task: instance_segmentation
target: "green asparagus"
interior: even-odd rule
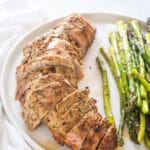
[[[140,113],[140,124],[138,138],[138,142],[141,143],[143,141],[145,133],[145,129],[146,125],[145,115],[142,113]]]
[[[122,21],[118,21],[117,24],[118,30],[122,44],[123,48],[125,52],[125,56],[123,56],[127,59],[126,60],[127,76],[129,81],[129,90],[131,95],[133,96],[135,93],[135,84],[134,79],[131,75],[132,65],[132,56],[130,46],[128,41],[127,32],[127,24],[126,24]]]
[[[147,134],[148,133],[145,133],[144,140],[147,147],[150,148],[150,139]]]
[[[108,80],[107,72],[104,66],[103,65],[103,61],[99,58],[101,57],[97,57],[96,60],[102,75],[103,83],[103,93],[104,103],[104,107],[106,115],[107,118],[110,124],[114,124],[115,123],[114,118],[112,112],[110,101],[110,94]]]
[[[124,94],[123,96],[124,92],[122,89],[123,89],[123,85],[120,77],[120,73],[118,69],[117,63],[115,63],[113,58],[112,56],[108,56],[108,53],[103,49],[105,48],[100,48],[100,51],[107,61],[109,65],[113,75],[116,81],[120,96],[121,106],[121,117],[119,125],[118,136],[118,142],[121,147],[124,143],[123,136],[123,131],[125,119],[125,111],[123,105],[125,103],[121,103],[126,100],[123,98],[125,98]]]
[[[145,66],[146,68],[144,61],[145,59],[145,61],[149,66],[150,62],[150,59],[148,57],[148,53],[147,55],[146,49],[143,38],[142,37],[140,30],[139,22],[136,20],[132,20],[131,23],[132,26],[136,36],[137,40],[138,41],[140,46],[137,46],[138,50],[141,54],[142,51],[142,58],[139,53],[139,57],[140,73],[142,77],[143,75],[143,79],[144,78],[146,71]],[[149,111],[148,100],[147,95],[147,91],[142,83],[140,86],[141,96],[143,100],[142,101],[142,112],[144,113],[148,113]]]
[[[136,106],[136,97],[137,99],[136,90],[136,83],[134,77],[130,74],[132,73],[131,71],[135,66],[135,62],[132,61],[134,61],[133,56],[128,39],[127,33],[128,29],[127,23],[126,25],[123,21],[118,21],[117,24],[119,34],[120,38],[120,41],[123,49],[125,53],[124,57],[126,68],[126,72],[128,80],[129,91],[129,95],[127,97],[126,108],[126,119],[130,136],[136,143],[138,143],[137,138],[137,134],[136,130],[139,125],[139,120],[137,118],[138,116],[138,110]],[[136,111],[137,113],[135,113]]]
[[[140,25],[138,20],[131,20],[130,25],[128,25],[123,21],[117,21],[117,31],[114,31],[109,34],[109,39],[112,46],[108,49],[109,53],[104,50],[104,48],[100,48],[100,51],[106,60],[116,81],[119,92],[121,108],[120,106],[121,117],[118,132],[118,136],[119,144],[123,146],[123,131],[125,120],[127,123],[128,129],[130,136],[134,142],[138,144],[142,143],[144,139],[146,145],[150,148],[150,109],[149,111],[150,103],[150,45],[150,17],[147,22],[147,26],[149,32],[145,33],[145,37],[141,34]],[[103,82],[107,83],[103,85],[103,89],[106,89],[106,92],[103,93],[104,99],[110,99],[110,96],[108,88],[107,80],[103,78]],[[100,58],[97,58],[97,61],[101,70],[103,76],[108,76],[106,71]],[[104,102],[105,104],[104,108],[107,113],[110,113],[110,116],[106,115],[109,121],[112,122],[111,118],[111,109],[106,109],[106,105],[111,105]]]
[[[143,85],[145,86],[146,90],[150,92],[150,83],[147,83],[149,82],[145,80],[144,76],[143,76],[134,69],[132,69],[132,73],[136,78],[140,80]]]

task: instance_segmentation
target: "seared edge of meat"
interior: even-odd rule
[[[102,118],[102,116],[98,113],[96,111],[92,110],[93,111],[90,111],[86,114],[84,116],[73,128],[69,131],[65,137],[65,143],[74,150],[80,150],[83,142],[86,138],[87,137],[90,130],[96,123],[97,122],[99,122]]]
[[[100,142],[97,148],[97,150],[114,150],[115,148],[116,146],[117,148],[117,139],[116,128],[114,124],[112,125],[108,128],[106,133],[104,137]]]
[[[105,119],[97,119],[97,120],[93,126],[91,128],[86,138],[82,144],[81,149],[82,150],[88,150],[86,149],[91,150],[95,150],[98,145],[103,138],[106,133],[109,126],[109,124],[107,120]]]

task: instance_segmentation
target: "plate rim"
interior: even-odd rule
[[[6,68],[7,64],[9,61],[11,57],[15,51],[17,46],[22,42],[29,36],[34,32],[38,30],[44,26],[49,24],[53,22],[56,22],[65,17],[67,16],[62,16],[64,17],[55,18],[57,19],[48,20],[44,22],[39,24],[32,28],[28,31],[21,37],[19,39],[10,50],[6,58],[5,59],[4,63],[3,63],[0,75],[0,82],[1,80],[0,89],[0,94],[2,105],[7,116],[9,121],[10,121],[13,126],[18,132],[19,135],[24,139],[26,143],[34,149],[41,150],[45,149],[43,148],[35,141],[24,131],[22,129],[17,123],[11,114],[8,107],[7,108],[6,99],[6,95],[3,89],[5,84],[4,81]],[[128,19],[136,19],[143,23],[143,24],[147,23],[142,19],[139,19],[132,16],[128,16],[120,14],[113,13],[101,12],[91,12],[87,13],[78,13],[84,16],[91,16],[100,15],[105,16],[105,15],[109,16],[122,17]]]

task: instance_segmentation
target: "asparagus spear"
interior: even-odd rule
[[[117,78],[116,79],[118,83],[118,87],[120,91],[121,96],[124,96],[125,92],[123,87],[123,83],[121,77],[121,75],[118,63],[117,63],[114,51],[115,50],[111,47],[110,49],[109,47],[109,50],[111,54],[112,59],[112,63],[115,69],[117,76],[116,75]]]
[[[110,57],[107,53],[103,47],[99,47],[101,48],[99,49],[103,56],[106,60],[108,64],[115,79],[117,79],[117,77],[114,66],[112,63],[112,61]]]
[[[141,143],[143,141],[145,133],[146,122],[145,115],[142,113],[140,113],[140,125],[138,137],[138,142]]]
[[[134,69],[132,69],[132,73],[136,78],[140,80],[143,85],[145,86],[146,90],[150,92],[150,83],[149,83],[145,80],[144,76],[143,76]]]
[[[142,82],[141,87],[141,96],[144,98],[142,102],[142,111],[145,115],[146,114],[149,112],[148,100],[147,97],[146,88],[148,90],[150,90],[150,85],[141,74],[139,74],[134,68],[132,71],[133,76],[134,74],[136,78],[137,78]],[[146,89],[144,88],[145,85]]]
[[[129,91],[130,95],[126,98],[128,98],[126,109],[126,119],[129,131],[130,137],[137,143],[138,143],[137,138],[137,134],[136,130],[139,125],[139,122],[137,118],[138,114],[138,110],[135,104],[136,96],[136,86],[135,81],[133,76],[131,76],[131,71],[134,65],[132,58],[132,52],[129,43],[127,33],[128,26],[122,21],[118,21],[117,23],[119,35],[121,40],[123,50],[125,51],[125,58],[127,74],[129,85]]]
[[[122,146],[124,142],[123,139],[123,131],[125,119],[125,110],[126,96],[125,91],[123,86],[123,82],[122,81],[120,72],[118,63],[117,63],[115,55],[113,48],[109,48],[109,50],[111,54],[112,60],[112,64],[114,65],[116,72],[115,70],[117,78],[116,79],[118,88],[120,95],[121,111],[120,109],[121,115],[120,121],[119,125],[118,136],[118,141],[121,146]]]
[[[132,52],[132,58],[134,63],[134,67],[132,67],[138,71],[140,70],[139,65],[140,67],[139,58],[139,57],[137,53],[137,47],[136,42],[137,44],[137,39],[135,38],[135,34],[132,27],[130,26],[128,26],[128,38],[129,42]],[[136,103],[138,107],[141,107],[142,106],[142,102],[140,88],[140,82],[136,79],[135,78],[136,89],[137,99],[137,103]]]
[[[139,56],[140,66],[140,74],[144,76],[145,74],[145,67],[144,62],[141,56]],[[141,84],[140,89],[141,87],[141,97],[143,98],[147,98],[147,93],[144,86]]]
[[[146,48],[144,44],[144,41],[140,32],[140,29],[138,20],[132,20],[131,23],[132,26],[136,35],[138,42],[137,41],[138,48],[140,52],[141,53],[144,60],[149,66],[150,64],[150,59],[148,55],[147,56]]]
[[[140,29],[139,24],[137,20],[133,20],[132,19],[131,24],[135,33],[137,39],[141,48],[139,49],[139,47],[138,45],[137,47],[139,50],[140,51],[142,51],[143,60],[142,58],[139,54],[140,68],[140,74],[144,77],[146,72],[145,67],[145,65],[143,59],[146,60],[147,63],[150,64],[150,61],[146,52],[145,46],[144,43],[142,36],[140,32]],[[142,83],[140,87],[141,93],[141,97],[143,98],[142,105],[142,112],[144,113],[148,113],[149,111],[148,100],[147,96],[147,92],[143,84]]]
[[[129,81],[129,90],[131,95],[134,95],[135,93],[135,84],[134,79],[131,75],[132,65],[132,58],[130,46],[128,41],[127,32],[127,24],[123,24],[125,23],[122,21],[118,21],[117,24],[118,30],[121,40],[123,48],[125,51],[125,56],[123,56],[127,59],[126,60],[127,76]]]
[[[96,60],[102,75],[103,83],[103,91],[104,105],[105,113],[108,120],[110,124],[114,124],[115,123],[114,118],[112,112],[110,101],[110,94],[108,80],[107,72],[104,66],[103,65],[103,61],[99,58],[101,57],[97,57]]]
[[[148,57],[150,58],[150,33],[146,33],[146,52]]]
[[[140,68],[138,68],[139,64],[140,64],[138,60],[139,58],[136,52],[137,51],[137,47],[136,42],[137,44],[135,37],[135,35],[131,26],[128,26],[128,37],[132,52],[133,52],[134,60],[136,62],[136,66],[138,67],[134,68],[136,70],[140,70]],[[140,143],[143,141],[144,133],[145,129],[141,128],[144,126],[144,120],[143,122],[144,118],[143,116],[140,112],[140,126],[138,134],[138,138],[137,142]],[[140,107],[142,106],[142,101],[140,87],[141,89],[141,86],[139,82],[140,81],[136,81],[136,85],[137,89],[136,92],[137,90],[137,106]]]
[[[147,114],[149,111],[148,101],[147,96],[147,92],[143,84],[142,83],[140,87],[141,93],[141,97],[143,98],[142,105],[142,112],[145,114]],[[140,65],[141,63],[140,70],[140,74],[144,76],[145,74],[145,69],[144,62],[141,56],[140,59],[140,63],[141,61]]]
[[[125,92],[120,90],[124,89],[122,88],[123,86],[120,76],[120,71],[119,73],[118,68],[116,64],[115,62],[114,64],[114,60],[113,57],[108,55],[108,53],[103,49],[105,48],[100,48],[100,51],[106,60],[109,66],[116,81],[119,92],[120,98],[121,103],[122,102],[126,100],[122,98],[125,98],[125,96],[121,95]],[[123,106],[122,104],[121,109],[121,116],[119,125],[118,136],[118,142],[121,147],[124,143],[123,136],[123,131],[125,119],[125,111],[123,108],[122,110]]]
[[[148,30],[150,33],[150,18],[148,18],[147,23]]]
[[[123,65],[123,60],[122,62],[123,58],[123,55],[120,54],[119,48],[119,44],[118,40],[119,40],[117,33],[118,32],[111,32],[109,35],[110,40],[114,50],[114,53],[110,48],[111,52],[110,50],[112,56],[113,56],[115,60],[116,58],[116,61],[118,68],[120,72],[121,77],[123,84],[124,92],[126,92],[126,95],[130,95],[128,93],[128,85],[126,73],[125,69]]]
[[[131,20],[131,24],[133,28],[137,38],[141,47],[143,52],[145,52],[145,48],[143,39],[141,34],[138,20]]]
[[[150,148],[150,139],[147,134],[148,133],[145,133],[144,140],[147,147]]]

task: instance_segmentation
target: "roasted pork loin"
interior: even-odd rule
[[[36,39],[23,48],[23,59],[21,63],[17,68],[16,73],[16,80],[17,84],[16,93],[16,99],[19,100],[23,109],[22,116],[29,130],[34,130],[43,123],[49,128],[57,142],[62,145],[66,145],[73,150],[114,150],[117,145],[116,129],[114,125],[110,125],[107,120],[103,118],[98,112],[96,105],[96,100],[88,96],[89,92],[88,88],[81,90],[78,89],[78,81],[83,78],[83,72],[81,68],[82,60],[86,53],[94,38],[95,32],[95,27],[90,24],[85,18],[78,14],[73,14],[60,20],[57,24],[41,37]]]

